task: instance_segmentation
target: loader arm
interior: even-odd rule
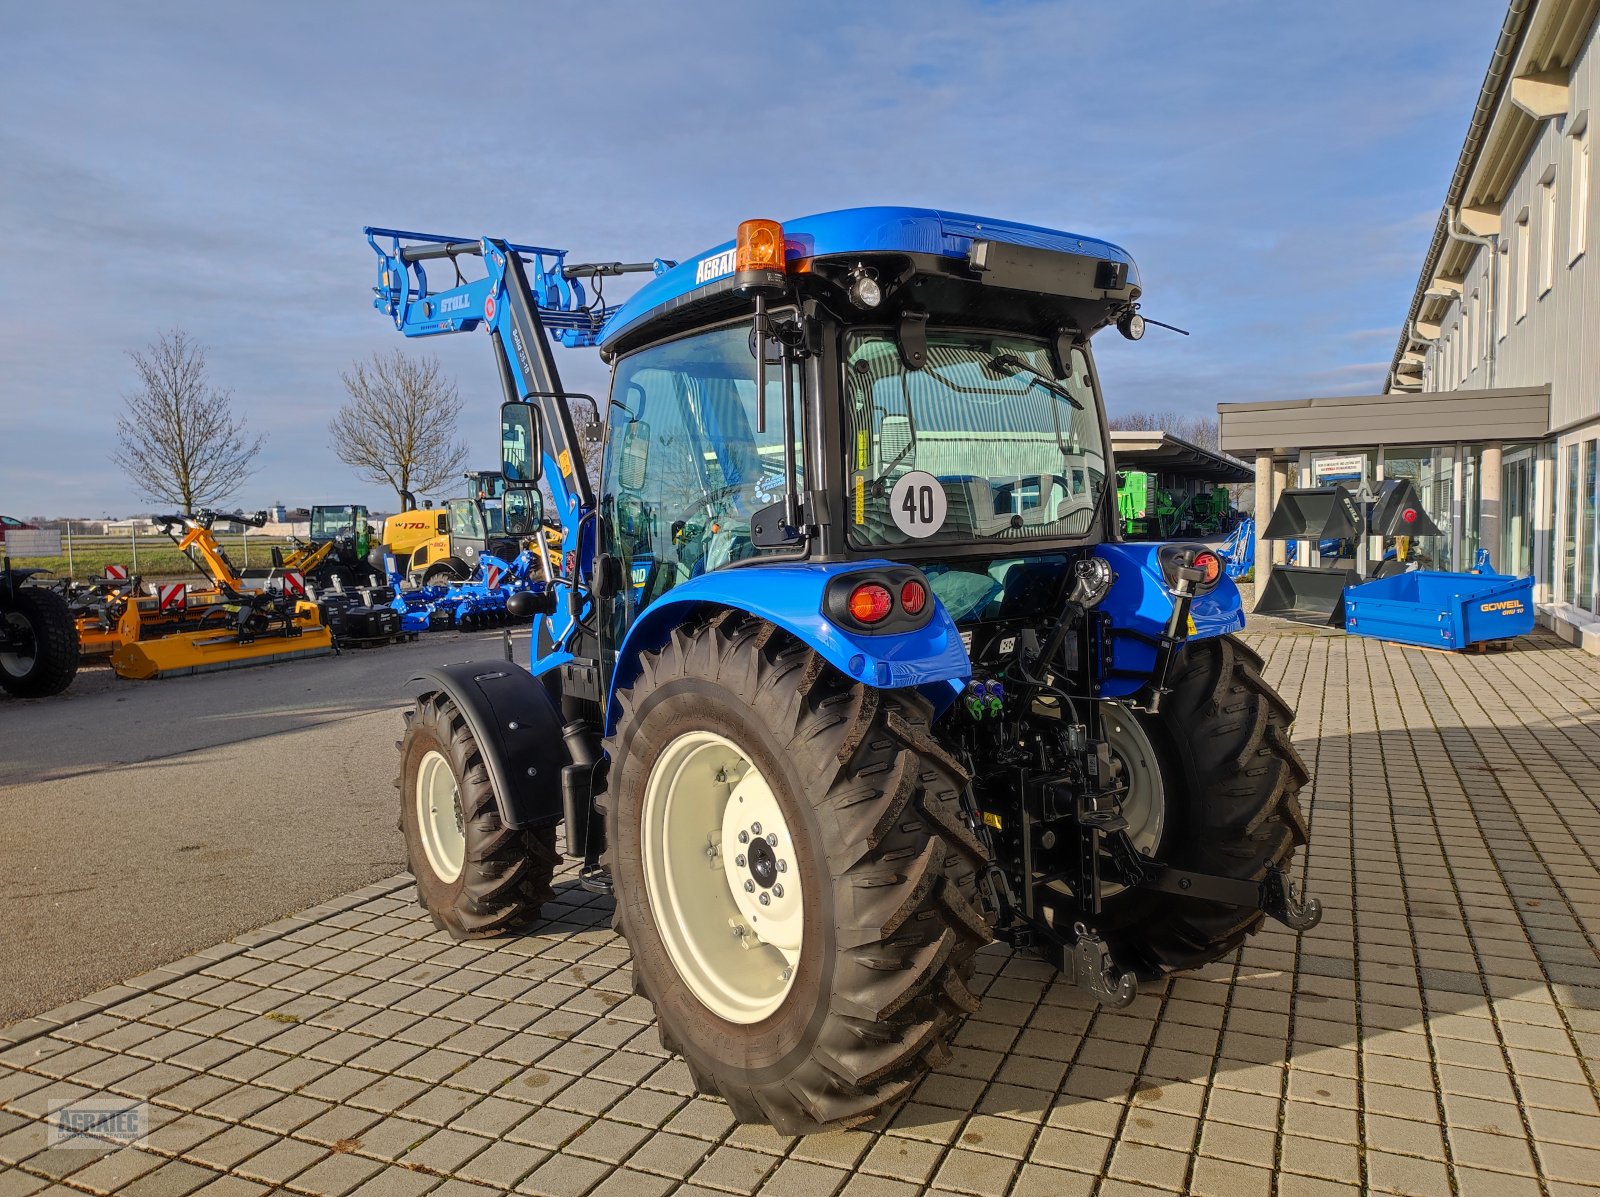
[[[553,353],[552,335],[568,347],[594,347],[603,324],[615,309],[587,298],[581,279],[639,272],[661,272],[670,265],[663,262],[566,265],[566,251],[490,238],[470,239],[368,227],[363,231],[381,262],[373,305],[393,318],[396,328],[410,338],[487,329],[492,339],[506,401],[530,402],[540,414],[543,474],[572,551],[581,519],[594,509],[594,491],[583,465],[583,451]],[[454,272],[454,286],[430,290],[425,263],[444,260]],[[462,258],[482,260],[484,277],[467,280],[460,269]]]

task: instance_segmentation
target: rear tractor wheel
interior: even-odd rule
[[[1102,710],[1103,733],[1129,787],[1122,806],[1136,848],[1178,869],[1259,882],[1273,866],[1287,871],[1295,849],[1307,842],[1307,828],[1297,797],[1309,774],[1289,739],[1293,712],[1261,676],[1262,659],[1234,636],[1189,641],[1171,672],[1170,691],[1154,717],[1110,702]],[[1265,916],[1257,907],[1238,907],[1157,892],[1108,890],[1101,928],[1114,958],[1147,979],[1202,966],[1231,952],[1260,927]]]
[[[64,598],[53,591],[26,585],[11,586],[2,573],[0,578],[0,623],[0,681],[0,688],[19,698],[40,698],[60,693],[68,687],[76,674],[81,654],[75,622]]]
[[[537,919],[543,903],[552,896],[550,883],[559,860],[554,825],[526,831],[511,830],[503,824],[479,745],[455,703],[442,692],[423,694],[407,716],[400,777],[401,809],[399,824],[406,841],[408,866],[415,879],[419,902],[437,926],[457,939],[480,938],[513,929]]]
[[[976,880],[986,858],[959,811],[964,772],[929,734],[930,706],[914,692],[872,690],[835,672],[807,647],[759,619],[728,612],[696,627],[678,630],[621,697],[622,715],[607,748],[613,764],[603,799],[618,928],[632,950],[635,988],[655,1005],[663,1047],[683,1055],[700,1091],[725,1097],[740,1121],[768,1122],[787,1135],[862,1122],[948,1057],[947,1035],[978,1002],[967,986],[973,954],[990,936],[976,903]]]

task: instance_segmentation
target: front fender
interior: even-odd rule
[[[870,560],[839,563],[776,562],[718,570],[677,584],[636,618],[618,650],[608,692],[606,733],[612,732],[618,709],[616,691],[628,688],[639,675],[641,655],[664,645],[673,630],[699,609],[736,609],[773,623],[805,643],[843,674],[879,689],[922,688],[941,710],[958,691],[948,683],[970,677],[970,662],[953,620],[935,599],[931,622],[917,631],[869,636],[842,629],[822,615],[822,594],[829,580],[840,574],[894,566],[888,561]]]
[[[1110,618],[1106,644],[1102,646],[1105,665],[1096,693],[1105,698],[1127,697],[1137,692],[1149,677],[1156,663],[1156,649],[1152,641],[1163,634],[1175,602],[1162,573],[1158,559],[1159,542],[1103,543],[1097,551],[1110,563],[1117,579],[1098,608]],[[1192,624],[1188,639],[1200,639],[1241,631],[1245,625],[1242,600],[1235,582],[1224,575],[1210,592],[1193,600],[1190,609]]]
[[[443,690],[458,707],[477,743],[489,775],[502,822],[510,829],[527,828],[554,823],[563,817],[561,769],[570,762],[562,732],[562,720],[546,688],[527,671],[508,662],[468,662],[431,668],[411,677],[410,682],[417,694]]]

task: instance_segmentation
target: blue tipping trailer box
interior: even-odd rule
[[[1345,592],[1345,624],[1347,633],[1438,649],[1459,650],[1476,643],[1530,634],[1535,622],[1531,577],[1418,570],[1399,574],[1348,588]]]

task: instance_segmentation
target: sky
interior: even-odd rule
[[[924,0],[763,5],[741,0],[653,3],[174,2],[38,4],[0,0],[0,471],[0,513],[94,518],[153,509],[111,460],[135,350],[179,327],[207,348],[211,376],[266,447],[230,501],[245,507],[355,501],[390,510],[393,493],[358,480],[330,448],[327,423],[345,397],[339,376],[356,359],[398,347],[437,355],[468,401],[462,430],[477,468],[496,466],[499,386],[484,333],[406,342],[370,303],[376,260],[360,232],[365,224],[556,245],[577,261],[682,258],[729,238],[739,221],[887,202],[937,207],[1098,235],[1128,248],[1142,269],[1145,315],[1192,330],[1187,338],[1152,328],[1138,344],[1103,335],[1095,343],[1109,409],[1214,412],[1216,403],[1376,391],[1383,379],[1504,12],[1504,0],[1341,0],[1334,4],[1184,0],[1113,3]],[[604,394],[606,373],[593,350],[557,350],[567,388]]]

